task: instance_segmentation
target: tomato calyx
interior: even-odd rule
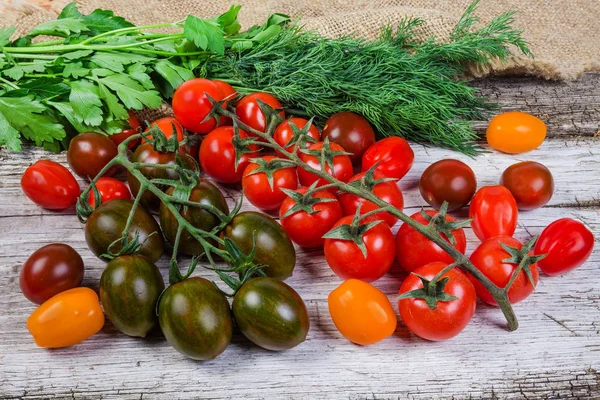
[[[507,245],[501,242],[498,244],[511,256],[501,261],[504,263],[510,263],[518,265],[504,289],[507,293],[521,271],[524,271],[531,285],[535,288],[536,284],[531,271],[530,266],[541,260],[547,256],[546,254],[538,255],[530,255],[531,250],[533,249],[538,238],[537,236],[532,238],[519,249]]]
[[[323,235],[323,239],[335,239],[351,241],[356,244],[365,258],[367,257],[367,247],[363,240],[363,237],[367,231],[379,224],[385,222],[382,220],[377,220],[369,222],[365,224],[361,224],[361,221],[365,219],[367,214],[364,216],[360,215],[361,204],[359,204],[351,224],[343,224],[335,228]]]
[[[281,191],[293,200],[295,204],[284,214],[281,217],[281,219],[285,218],[298,212],[303,211],[311,215],[317,214],[322,211],[314,208],[315,205],[322,203],[333,202],[338,201],[334,198],[322,198],[314,197],[313,194],[324,189],[320,188],[316,191],[318,181],[315,181],[303,195],[295,190],[280,188]]]
[[[428,214],[422,209],[420,213],[429,223],[428,223],[427,227],[432,230],[446,237],[454,247],[456,244],[456,239],[454,236],[453,231],[464,228],[470,225],[471,219],[460,221],[447,221],[447,214],[448,202],[444,201],[437,214],[432,216]]]
[[[311,117],[301,130],[293,121],[291,117],[288,121],[290,127],[292,131],[292,137],[284,147],[288,147],[293,146],[294,150],[306,148],[308,144],[318,143],[316,139],[309,135],[309,131],[313,123],[314,117]]]
[[[271,190],[274,190],[274,173],[278,170],[288,168],[295,168],[295,165],[289,160],[279,158],[275,158],[270,160],[266,160],[263,158],[253,158],[249,160],[250,162],[258,165],[258,167],[246,175],[249,176],[254,175],[260,173],[264,173],[266,176]]]
[[[280,114],[283,110],[283,108],[274,108],[262,100],[257,98],[256,101],[260,109],[263,113],[265,117],[266,125],[266,132],[268,132],[272,135],[275,127],[284,121],[284,119]]]
[[[147,131],[141,133],[143,141],[150,143],[157,152],[164,153],[172,153],[177,152],[180,146],[187,143],[187,138],[180,143],[178,139],[176,126],[172,123],[172,135],[168,138],[160,128],[155,124],[151,125],[146,121],[149,128]]]
[[[107,260],[111,260],[118,257],[126,255],[131,255],[140,253],[144,244],[153,236],[158,233],[155,231],[151,233],[142,241],[140,241],[140,233],[136,230],[133,235],[133,239],[128,239],[128,234],[111,242],[107,249],[107,252],[101,255],[102,258],[106,258]],[[121,245],[120,249],[116,252],[112,251],[112,247],[120,243]]]
[[[235,120],[233,126],[234,134],[231,140],[233,146],[235,151],[235,167],[236,171],[241,160],[244,154],[252,154],[256,153],[256,150],[251,148],[260,144],[254,137],[250,137],[242,138],[240,135],[240,130],[239,126]]]
[[[418,299],[423,299],[431,310],[436,310],[438,302],[448,302],[459,299],[455,296],[448,293],[444,290],[450,279],[448,276],[441,279],[436,279],[457,265],[453,264],[447,267],[437,275],[433,279],[429,280],[421,275],[412,272],[412,274],[418,277],[421,281],[423,285],[423,288],[417,289],[404,293],[396,298],[399,300],[411,298]]]
[[[376,162],[369,170],[368,169],[360,179],[349,182],[348,184],[353,187],[362,191],[367,191],[372,192],[374,187],[380,183],[391,182],[395,182],[398,180],[393,178],[386,178],[384,177],[376,180],[375,175],[376,169],[380,162]]]
[[[321,171],[326,171],[328,167],[330,171],[334,172],[334,157],[344,155],[348,155],[352,154],[345,151],[332,150],[331,145],[329,138],[325,138],[323,142],[323,146],[319,150],[313,149],[314,150],[306,149],[300,149],[300,152],[316,157],[319,161]]]

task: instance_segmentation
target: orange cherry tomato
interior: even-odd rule
[[[545,123],[540,119],[532,115],[522,112],[514,111],[501,114],[492,119],[486,131],[486,135],[488,143],[492,148],[505,153],[516,154],[530,151],[540,146],[545,139],[547,129]]]
[[[78,287],[60,293],[50,298],[36,309],[27,320],[27,327],[37,345],[46,348],[56,348],[67,347],[79,343],[98,332],[104,326],[104,315],[100,306],[98,295],[91,289],[84,287]]]
[[[370,284],[356,279],[350,279],[343,283],[329,294],[328,301],[329,311],[335,325],[342,335],[356,344],[367,345],[378,342],[389,336],[395,331],[397,324],[397,318],[389,300],[382,292]]]

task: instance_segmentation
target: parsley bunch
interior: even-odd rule
[[[528,49],[519,32],[512,28],[512,14],[501,15],[479,30],[473,31],[475,2],[467,9],[448,42],[439,43],[432,39],[422,42],[414,41],[414,28],[422,22],[417,19],[408,20],[395,29],[385,28],[379,41],[367,41],[349,37],[330,39],[302,29],[285,15],[273,13],[263,25],[241,32],[237,17],[241,6],[232,6],[225,14],[209,19],[201,19],[194,16],[172,23],[136,26],[107,10],[96,10],[88,15],[81,14],[73,3],[68,5],[55,20],[39,24],[26,35],[11,41],[15,27],[0,28],[0,143],[12,151],[20,151],[23,138],[55,152],[67,146],[69,138],[78,132],[96,131],[111,134],[118,133],[127,125],[128,111],[159,107],[181,83],[196,76],[226,80],[242,94],[254,91],[271,92],[287,105],[323,119],[338,111],[355,111],[367,117],[382,135],[399,135],[415,141],[432,143],[474,155],[479,150],[472,142],[476,137],[470,121],[482,118],[494,105],[477,96],[474,89],[458,79],[465,73],[467,63],[486,65],[494,58],[506,59],[510,54],[509,45],[515,45],[528,55]],[[33,40],[42,35],[52,37],[44,41]]]

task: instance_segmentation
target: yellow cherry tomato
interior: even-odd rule
[[[545,123],[537,117],[523,112],[514,111],[501,114],[492,119],[486,131],[486,135],[488,143],[492,148],[505,153],[514,154],[526,152],[534,149],[540,146],[545,139],[547,129]]]
[[[97,333],[104,324],[104,317],[97,294],[91,289],[83,287],[78,287],[60,293],[50,298],[36,309],[27,320],[27,327],[37,345],[46,348],[54,348],[67,347],[78,343]]]
[[[397,324],[397,318],[389,300],[382,292],[370,284],[356,279],[351,279],[346,281],[330,293],[328,300],[329,311],[335,325],[342,335],[356,344],[365,345],[376,343],[389,336],[395,331]]]

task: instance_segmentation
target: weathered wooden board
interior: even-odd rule
[[[21,296],[18,285],[18,270],[29,254],[44,244],[57,241],[68,243],[81,253],[86,264],[85,285],[96,288],[104,265],[87,250],[81,226],[70,210],[57,214],[34,206],[20,191],[19,180],[24,168],[41,157],[64,161],[64,157],[29,149],[18,155],[0,152],[0,390],[0,397],[49,398],[233,398],[436,398],[600,398],[600,251],[596,251],[585,265],[569,274],[550,278],[543,276],[535,294],[515,307],[521,326],[517,332],[507,333],[500,310],[479,303],[475,318],[462,334],[448,342],[430,343],[411,335],[401,323],[393,336],[369,348],[356,346],[343,339],[332,324],[327,308],[327,294],[341,282],[325,264],[321,251],[298,251],[298,268],[289,282],[308,303],[312,326],[307,341],[293,350],[274,354],[251,345],[237,333],[231,346],[216,361],[194,363],[174,351],[156,331],[146,340],[130,338],[118,333],[109,321],[98,335],[72,348],[50,351],[37,348],[26,331],[25,321],[34,306]],[[521,78],[491,79],[475,83],[507,105],[548,114],[552,136],[539,150],[515,157],[491,152],[473,160],[445,150],[415,146],[415,167],[401,183],[406,198],[407,212],[415,212],[424,204],[416,187],[421,172],[433,161],[448,157],[459,158],[471,165],[476,172],[480,186],[496,183],[503,170],[512,163],[528,159],[541,161],[553,171],[557,189],[549,207],[521,214],[516,237],[524,240],[542,230],[550,221],[567,216],[583,220],[600,238],[600,139],[591,134],[600,124],[600,74],[590,74],[575,83],[540,82]],[[393,301],[404,275],[396,267],[376,284]],[[238,189],[224,188],[232,204]],[[468,252],[478,245],[470,229]],[[158,265],[166,278],[167,266],[163,259]],[[199,271],[200,276],[213,277],[209,271]]]

